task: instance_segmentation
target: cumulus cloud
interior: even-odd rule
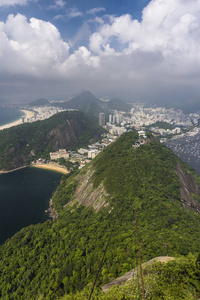
[[[68,57],[69,45],[61,39],[60,34],[55,26],[48,22],[32,18],[28,21],[25,16],[18,14],[17,16],[9,15],[5,23],[1,22],[0,25],[0,54],[1,72],[20,74],[26,73],[36,75],[40,77],[49,72],[49,69],[54,67],[56,64],[60,64]]]
[[[0,0],[0,7],[7,6],[8,8],[8,6],[23,5],[27,5],[29,2],[34,1],[36,0]]]
[[[166,97],[184,97],[192,95],[199,95],[200,91],[199,83],[200,75],[200,0],[152,0],[143,10],[141,21],[134,20],[131,15],[111,16],[104,17],[96,21],[97,30],[90,35],[91,28],[87,27],[90,36],[88,41],[77,49],[70,48],[70,43],[64,41],[56,27],[51,23],[33,18],[28,21],[24,15],[10,15],[5,22],[0,22],[0,84],[5,82],[5,78],[14,78],[17,83],[21,84],[20,78],[24,79],[23,83],[29,84],[38,80],[42,83],[37,85],[43,93],[47,82],[57,82],[54,87],[52,83],[48,88],[51,96],[52,91],[64,94],[67,89],[78,87],[83,87],[97,92],[101,90],[116,96],[122,94],[129,99],[138,100],[144,100]],[[67,12],[69,18],[83,16],[75,7]],[[76,38],[80,39],[83,33],[79,32]],[[59,85],[59,90],[54,88]],[[93,23],[87,23],[88,26]]]
[[[176,66],[176,71],[181,73],[184,72],[189,74],[190,71],[197,63],[199,66],[200,60],[199,54],[200,48],[199,40],[200,36],[200,1],[196,0],[188,1],[170,0],[164,1],[156,0],[152,0],[147,7],[143,10],[142,21],[134,20],[129,14],[118,17],[113,17],[110,22],[102,25],[99,29],[99,31],[94,33],[90,38],[90,50],[98,55],[103,56],[112,54],[113,55],[133,55],[139,52],[144,53],[152,52],[153,53],[161,53],[163,60],[162,64],[166,63],[166,70],[168,70],[170,65],[172,66]]]

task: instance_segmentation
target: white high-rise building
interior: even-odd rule
[[[123,115],[119,114],[114,115],[116,116],[116,123],[119,124],[122,122],[122,116]]]
[[[112,123],[113,119],[112,117],[113,117],[110,113],[109,118],[109,123]]]
[[[105,113],[100,113],[99,116],[99,125],[101,126],[105,126]]]

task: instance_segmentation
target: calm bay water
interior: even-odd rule
[[[2,244],[5,240],[13,235],[22,228],[32,224],[46,221],[48,217],[45,213],[45,209],[48,209],[49,201],[60,181],[62,174],[55,172],[33,168],[25,168],[23,169],[9,173],[0,175],[0,244]]]
[[[192,168],[194,168],[198,175],[200,175],[200,134],[191,135],[187,134],[184,136],[179,138],[173,139],[166,143],[167,147],[169,148],[176,154],[185,162],[189,164]]]
[[[21,118],[24,114],[22,111],[16,109],[6,108],[1,108],[0,106],[0,126],[13,122]]]

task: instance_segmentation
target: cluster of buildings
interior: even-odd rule
[[[34,112],[34,116],[30,118],[28,118],[24,116],[22,118],[22,122],[25,123],[30,123],[35,122],[39,120],[43,120],[47,119],[56,114],[63,111],[65,111],[67,110],[60,107],[48,106],[43,106],[41,107],[33,107],[32,110]]]
[[[200,118],[200,115],[196,113],[187,114],[183,114],[183,110],[176,110],[172,108],[168,109],[163,107],[149,108],[143,107],[143,105],[141,104],[134,104],[130,112],[131,116],[131,120],[133,123],[134,127],[137,127],[148,126],[154,123],[159,122],[166,122],[172,124],[176,126],[182,126],[186,127],[191,126],[195,123],[197,123],[199,118]]]
[[[181,134],[181,127],[188,127],[198,123],[198,121],[200,118],[200,114],[196,113],[184,114],[182,110],[176,110],[172,108],[168,109],[163,107],[144,107],[144,104],[133,104],[131,109],[129,113],[123,112],[113,111],[113,113],[109,115],[109,122],[105,123],[105,114],[100,112],[99,117],[99,124],[107,129],[111,135],[119,136],[132,128],[140,129],[143,128],[148,127],[148,131],[149,130],[162,136],[165,136],[173,134]],[[154,126],[150,126],[158,122],[165,122],[170,124],[175,127],[172,129],[165,129]]]
[[[114,114],[110,114],[109,117],[109,123],[112,124],[116,124],[114,123],[118,124],[121,124],[123,120],[123,116],[122,113],[118,113],[117,110]]]
[[[109,122],[106,123],[105,116],[103,112],[99,114],[99,125],[104,127],[109,132],[102,136],[102,140],[101,143],[98,142],[88,146],[87,148],[81,148],[76,151],[66,151],[66,149],[59,149],[58,151],[49,153],[51,160],[57,160],[61,158],[68,159],[74,163],[79,162],[79,169],[86,165],[88,162],[101,152],[103,148],[107,146],[115,140],[119,136],[135,127],[138,131],[139,139],[132,148],[138,147],[146,142],[146,137],[144,129],[148,126],[149,130],[162,136],[166,136],[170,134],[181,134],[181,127],[188,127],[198,123],[200,116],[199,114],[183,114],[182,110],[167,109],[162,107],[152,108],[146,108],[140,104],[133,104],[131,110],[128,114],[124,112],[113,111],[113,113],[109,115]],[[37,112],[34,120],[30,120],[31,123],[37,120],[42,120],[64,110],[65,109],[50,106],[46,107],[34,107],[33,111]],[[157,122],[165,122],[177,126],[173,129],[164,129],[154,126],[149,126]],[[37,163],[45,163],[41,158]]]
[[[65,149],[59,149],[59,150],[55,152],[51,152],[50,155],[51,160],[58,160],[61,158],[67,159],[71,161],[72,163],[77,164],[77,161],[79,165],[79,169],[80,169],[88,163],[92,159],[98,155],[104,148],[114,141],[117,137],[114,137],[108,133],[106,133],[102,135],[102,140],[101,142],[97,142],[90,145],[89,144],[87,148],[81,148],[76,151],[68,151]],[[44,162],[40,161],[43,159],[39,159],[37,163],[40,164]]]
[[[161,128],[155,127],[150,127],[150,131],[158,134],[162,136],[172,135],[176,134],[180,134],[181,133],[181,129],[180,127],[176,127],[176,128],[169,130],[171,129],[166,129],[166,130]]]
[[[123,118],[122,113],[118,113],[116,110],[115,112],[112,116],[112,114],[109,115],[109,122],[106,123],[105,120],[105,115],[104,113],[100,113],[99,116],[99,125],[105,127],[105,128],[111,135],[115,136],[119,136],[128,130],[122,125],[124,125],[123,122],[124,119]]]
[[[69,157],[69,153],[65,150],[67,149],[59,149],[58,151],[54,152],[50,152],[50,156],[51,160],[57,160],[61,158],[68,159]]]

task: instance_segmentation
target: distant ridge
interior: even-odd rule
[[[123,101],[117,98],[113,98],[115,99],[110,100],[107,104],[108,109],[111,110],[116,110],[120,111],[129,112],[131,108],[131,105],[126,103]]]
[[[30,103],[29,102],[29,106],[44,106],[49,104],[49,101],[47,99],[41,98],[39,99],[34,101]]]
[[[132,106],[117,98],[114,98],[107,102],[103,102],[103,101],[99,99],[89,91],[84,91],[84,92],[74,97],[70,100],[62,103],[58,103],[54,102],[53,106],[58,106],[62,107],[66,109],[76,109],[84,112],[90,114],[90,113],[96,116],[100,112],[108,113],[108,110],[116,110],[120,111],[129,112]],[[47,99],[43,98],[34,101],[30,103],[29,104],[30,107],[35,106],[42,106],[49,105],[50,103]]]
[[[88,105],[90,103],[94,102],[99,104],[100,100],[93,95],[90,91],[85,91],[79,95],[74,97],[70,100],[64,103],[62,103],[62,107],[64,108],[75,109],[79,109],[83,106]]]
[[[89,91],[85,91],[79,95],[74,97],[70,100],[66,102],[57,104],[59,106],[69,109],[76,109],[82,111],[88,115],[98,117],[100,112],[104,112],[106,116],[107,121],[108,119],[109,111],[112,110],[124,111],[126,112],[130,111],[131,107],[132,106],[128,104],[119,99],[116,98],[111,100],[107,102],[105,102],[99,99],[95,96]]]
[[[90,116],[98,118],[100,112],[104,112],[106,116],[107,120],[108,118],[108,110],[103,106],[105,106],[104,102],[103,102],[92,94],[90,91],[85,91],[79,95],[74,97],[70,100],[66,102],[57,104],[59,106],[66,109],[76,109],[85,113]]]

